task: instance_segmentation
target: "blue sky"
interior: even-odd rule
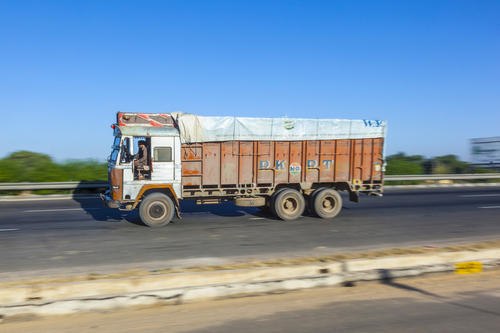
[[[23,149],[46,153],[60,160],[71,158],[106,158],[112,141],[111,125],[117,110],[132,112],[163,112],[180,111],[205,115],[374,119],[388,119],[387,153],[402,152],[432,156],[454,153],[468,160],[469,138],[500,135],[500,1],[52,1],[0,1],[0,99],[1,139],[0,156]]]

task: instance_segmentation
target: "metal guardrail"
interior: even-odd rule
[[[430,180],[464,180],[487,179],[500,179],[500,173],[484,173],[480,174],[441,174],[419,175],[385,175],[384,180],[387,181],[400,181],[423,180],[421,181]]]
[[[11,190],[46,190],[81,189],[87,189],[104,188],[109,186],[109,184],[101,181],[97,182],[75,181],[71,182],[50,182],[28,183],[0,183],[0,191]]]
[[[56,182],[22,183],[0,183],[0,191],[13,190],[42,190],[83,189],[105,188],[109,186],[108,182],[98,181],[75,181],[71,182]],[[387,175],[384,177],[385,181],[411,181],[418,180],[422,181],[429,180],[464,180],[487,179],[500,179],[500,173],[485,173],[481,174],[442,174],[420,175]]]

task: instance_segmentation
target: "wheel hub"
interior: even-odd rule
[[[284,205],[284,209],[289,213],[293,212],[297,208],[297,204],[296,201],[291,198],[289,198],[285,200]]]
[[[335,203],[334,198],[330,197],[325,197],[322,202],[322,206],[326,211],[330,211],[334,209]]]
[[[154,203],[150,206],[149,211],[149,213],[152,218],[158,219],[164,216],[166,211],[164,205],[163,205],[160,203]]]

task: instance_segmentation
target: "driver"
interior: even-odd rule
[[[147,155],[148,153],[146,147],[146,141],[142,140],[141,139],[138,143],[139,147],[139,152],[133,156],[134,162],[133,160],[134,166],[134,167],[138,167],[143,168],[147,165]]]

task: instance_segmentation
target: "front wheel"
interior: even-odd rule
[[[141,203],[139,209],[139,215],[142,222],[148,226],[155,228],[165,226],[172,220],[174,213],[175,208],[173,203],[171,199],[166,195],[162,193],[154,193],[146,196],[144,200]]]

